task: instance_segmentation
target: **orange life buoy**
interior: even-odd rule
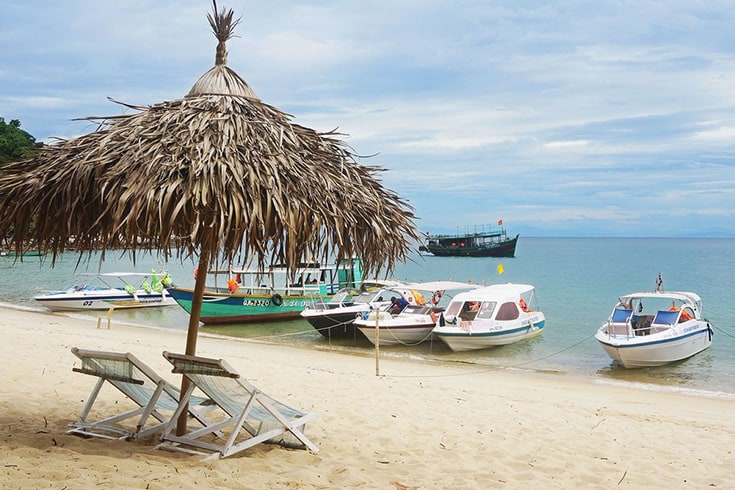
[[[519,303],[519,305],[522,311],[527,312],[528,312],[528,307],[524,299],[522,298],[520,298]]]
[[[438,304],[442,297],[442,292],[437,290],[432,295],[431,301],[434,305]]]

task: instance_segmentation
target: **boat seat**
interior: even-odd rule
[[[611,321],[614,323],[627,323],[631,317],[633,312],[632,309],[615,309],[613,313]]]
[[[669,327],[673,326],[676,322],[679,315],[679,311],[669,311],[659,310],[656,315],[652,322],[652,326],[655,325],[663,325]]]
[[[643,315],[641,316],[633,317],[632,324],[636,335],[650,335],[650,328],[653,317],[650,315]]]
[[[631,309],[614,309],[612,316],[608,322],[608,335],[619,335],[626,336],[630,335],[629,328],[629,322],[633,313]]]
[[[679,311],[671,311],[659,310],[650,324],[650,333],[659,333],[671,329],[676,323],[679,315]]]

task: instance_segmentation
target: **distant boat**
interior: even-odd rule
[[[200,321],[205,324],[224,324],[275,321],[299,318],[302,311],[306,308],[329,299],[343,288],[355,288],[362,279],[361,262],[357,259],[338,264],[322,265],[318,263],[303,263],[293,275],[284,266],[274,266],[268,269],[234,269],[208,272],[208,279],[211,277],[215,283],[206,287],[201,308]],[[191,313],[193,294],[193,289],[171,287],[167,291],[183,309]],[[216,282],[218,275],[227,275],[226,284],[220,286]]]
[[[15,253],[15,252],[3,250],[4,251],[0,251],[0,256],[7,257],[20,257],[18,256],[27,257],[41,257],[46,255],[47,253],[39,250],[28,250],[24,251],[21,256]]]
[[[519,235],[509,238],[506,231],[502,226],[502,219],[500,229],[492,229],[488,226],[482,226],[479,231],[460,233],[452,235],[425,235],[425,242],[419,248],[419,252],[427,252],[435,256],[445,257],[449,256],[468,257],[514,257]]]

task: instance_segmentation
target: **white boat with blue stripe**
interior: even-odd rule
[[[545,316],[538,308],[535,287],[528,284],[515,284],[509,283],[492,285],[457,294],[439,317],[433,333],[443,341],[454,351],[466,351],[510,344],[540,335],[545,326]]]
[[[638,292],[621,296],[609,317],[596,332],[595,337],[604,350],[612,359],[625,368],[638,368],[664,365],[689,358],[711,346],[713,334],[711,326],[707,320],[702,318],[702,300],[696,293],[679,291],[664,291],[658,290],[651,292]]]

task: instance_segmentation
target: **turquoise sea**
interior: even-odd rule
[[[504,282],[529,283],[536,286],[540,309],[546,314],[547,324],[541,337],[507,346],[466,353],[453,353],[439,341],[427,342],[418,346],[381,347],[381,357],[395,356],[477,364],[480,375],[490,376],[498,368],[556,373],[560,376],[579,376],[607,383],[633,383],[651,389],[689,391],[693,393],[735,398],[735,238],[555,238],[521,237],[514,258],[445,258],[415,255],[409,263],[399,265],[393,277],[407,281],[453,280],[487,284]],[[615,366],[593,338],[595,331],[607,317],[619,295],[640,290],[653,290],[658,273],[664,278],[664,289],[694,291],[704,299],[704,315],[712,324],[715,334],[711,348],[685,361],[664,367],[628,370]],[[74,277],[78,256],[70,253],[60,258],[52,270],[49,259],[43,263],[37,258],[26,258],[21,264],[8,257],[0,257],[0,302],[46,312],[31,298],[42,291],[61,289],[80,281]],[[303,320],[239,326],[202,327],[202,332],[296,345],[303,348],[326,349],[369,355],[374,351],[371,343],[361,338],[338,341],[327,341]],[[115,311],[113,321],[147,326],[186,330],[189,316],[180,308],[175,306],[155,309]],[[162,265],[155,256],[138,257],[135,268],[127,256],[109,253],[100,270],[104,272],[149,271]],[[166,265],[177,285],[193,287],[193,263],[173,260]],[[97,272],[100,262],[93,258],[89,264],[80,266],[77,272]],[[504,274],[498,274],[497,264],[503,264]]]

